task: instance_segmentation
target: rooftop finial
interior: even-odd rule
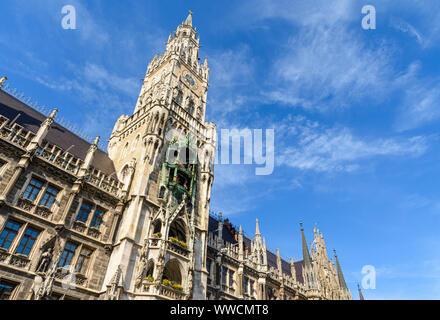
[[[259,222],[257,218],[256,221],[256,235],[260,235]]]
[[[56,115],[58,111],[58,108],[55,108],[51,113],[49,117],[49,118],[54,119],[55,119]]]
[[[93,144],[94,145],[98,146],[100,138],[100,136],[97,136],[94,141]]]
[[[2,76],[0,79],[0,90],[2,88],[4,83],[7,79],[7,77],[6,76]]]

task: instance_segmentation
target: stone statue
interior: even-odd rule
[[[49,266],[52,259],[53,254],[52,253],[53,248],[48,248],[41,256],[39,263],[37,267],[36,272],[40,272],[44,273],[47,272]]]
[[[0,78],[0,90],[2,88],[4,83],[7,79],[7,78],[8,77],[4,76]]]
[[[136,286],[139,286],[142,282],[146,270],[147,262],[147,257],[148,243],[148,239],[145,239],[144,244],[144,246],[141,251],[140,259],[137,272],[136,281]]]

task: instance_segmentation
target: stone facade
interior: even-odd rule
[[[47,118],[0,89],[0,292],[2,298],[19,299],[199,299],[351,299],[338,260],[329,260],[322,234],[315,230],[315,239],[309,251],[303,231],[303,261],[284,261],[279,254],[268,251],[257,226],[254,239],[245,238],[241,229],[237,232],[228,221],[211,215],[209,210],[216,145],[216,125],[205,120],[209,73],[207,58],[200,64],[198,56],[200,39],[192,25],[192,12],[168,39],[165,52],[150,62],[134,112],[131,116],[123,115],[117,121],[109,140],[108,154],[98,149],[99,136],[91,145],[55,122],[56,108]]]

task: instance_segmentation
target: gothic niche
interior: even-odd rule
[[[150,259],[147,265],[145,276],[148,280],[152,280],[153,279],[154,269],[154,262],[151,258],[151,261]]]

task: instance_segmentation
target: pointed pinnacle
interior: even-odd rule
[[[55,119],[56,115],[58,111],[58,108],[55,108],[51,113],[49,117],[49,118],[54,119]]]
[[[260,235],[259,222],[257,218],[256,221],[256,235]]]
[[[93,143],[93,145],[96,145],[96,147],[99,143],[100,138],[99,134],[95,139]]]

